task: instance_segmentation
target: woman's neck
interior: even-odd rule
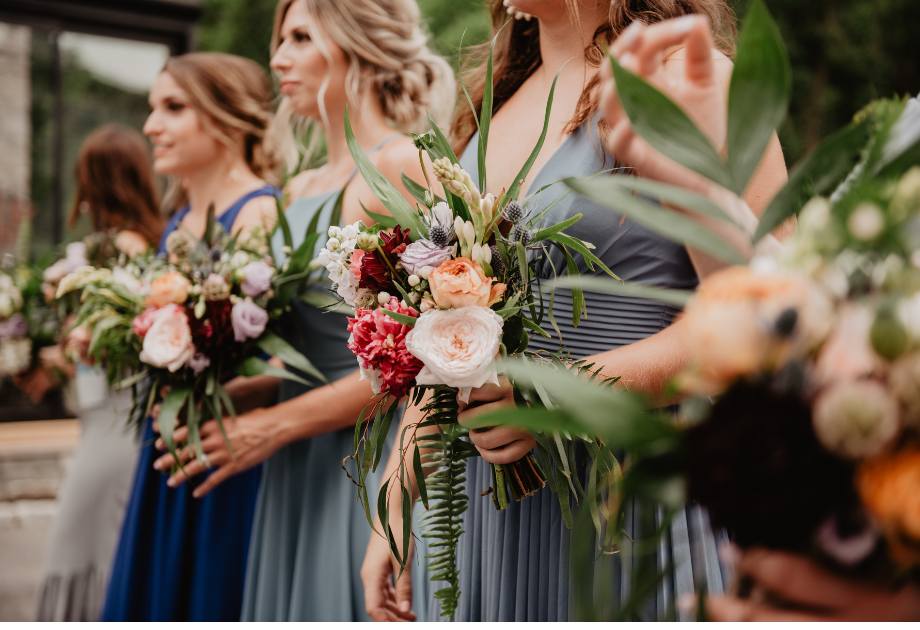
[[[349,105],[349,119],[356,141],[365,151],[381,142],[395,132],[389,125],[379,105],[371,92],[367,89],[356,105]],[[352,169],[353,160],[347,145],[345,130],[345,106],[331,108],[328,118],[324,123],[324,129],[327,153],[327,164],[332,171]]]
[[[577,20],[574,24],[568,11],[561,11],[551,18],[541,19],[539,23],[540,35],[541,71],[545,79],[549,81],[564,69],[566,76],[577,73],[583,76],[589,71],[585,57],[585,50],[593,41],[595,31],[607,18],[609,3],[598,2],[591,6],[580,6]]]
[[[190,209],[189,214],[195,216],[204,216],[212,203],[215,207],[215,213],[219,214],[242,195],[259,186],[263,181],[256,176],[242,159],[231,156],[224,156],[191,174],[183,178],[183,186],[187,195]]]

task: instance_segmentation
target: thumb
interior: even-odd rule
[[[411,563],[408,563],[396,581],[396,599],[397,605],[400,611],[405,612],[411,611],[412,605],[412,590]]]

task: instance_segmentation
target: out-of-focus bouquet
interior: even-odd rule
[[[147,417],[155,403],[162,401],[158,419],[161,436],[172,451],[172,434],[180,419],[189,429],[190,442],[199,457],[203,457],[198,428],[203,421],[214,417],[220,424],[225,415],[235,411],[223,384],[236,375],[249,376],[268,374],[307,383],[305,378],[324,379],[306,358],[283,340],[278,330],[282,316],[309,277],[309,249],[315,242],[315,235],[296,251],[286,248],[289,257],[281,264],[272,257],[269,238],[262,230],[231,237],[213,220],[213,211],[209,214],[205,238],[200,240],[180,228],[167,238],[167,257],[138,257],[112,268],[82,267],[62,279],[56,291],[59,298],[78,291],[81,299],[75,326],[85,331],[85,355],[104,366],[113,386],[134,388],[134,422]],[[266,362],[265,355],[277,357],[298,370],[299,374]],[[288,244],[290,231],[284,222]]]
[[[550,298],[540,291],[534,265],[539,253],[556,246],[564,253],[567,273],[575,269],[577,255],[591,271],[597,269],[616,277],[591,251],[593,246],[564,232],[582,218],[580,214],[555,225],[541,227],[542,215],[528,211],[518,196],[546,136],[546,125],[536,147],[508,190],[498,195],[483,192],[486,183],[485,160],[492,97],[487,90],[480,120],[478,187],[461,165],[438,126],[415,139],[425,171],[426,187],[406,177],[402,180],[417,202],[413,207],[374,167],[357,144],[347,122],[348,145],[361,172],[391,216],[374,216],[378,223],[368,228],[359,222],[342,228],[332,227],[317,262],[326,268],[339,297],[356,312],[348,321],[349,348],[356,356],[363,376],[369,379],[378,396],[356,428],[356,482],[370,521],[370,503],[364,483],[368,473],[379,465],[394,414],[406,395],[416,405],[424,404],[425,418],[416,426],[408,427],[399,438],[404,461],[413,463],[421,500],[427,509],[425,537],[431,539],[429,562],[433,580],[447,583],[436,594],[446,617],[453,615],[459,591],[456,549],[468,500],[464,483],[466,459],[477,454],[457,418],[460,404],[468,401],[471,389],[499,381],[498,358],[525,353],[530,334],[548,336],[542,316],[551,309]],[[552,443],[510,465],[492,465],[491,497],[498,510],[539,490],[550,481],[568,511],[569,494],[560,475],[546,473],[547,466],[566,470],[565,449]],[[411,508],[404,463],[398,474],[384,482],[375,504],[394,556],[404,562],[411,536]],[[405,530],[397,536],[388,525],[388,498],[390,492],[401,493]],[[574,316],[576,325],[584,310],[584,295],[576,290]],[[423,155],[430,159],[434,178],[424,165]],[[552,89],[545,113],[548,120],[553,97]]]
[[[705,279],[695,294],[661,293],[661,299],[687,304],[681,325],[690,362],[669,392],[683,399],[676,421],[637,395],[585,383],[572,375],[516,364],[503,367],[519,380],[546,389],[555,406],[550,414],[532,421],[526,409],[503,417],[481,417],[482,422],[587,430],[627,451],[621,480],[604,490],[614,516],[634,497],[661,506],[665,514],[690,502],[706,507],[714,527],[725,528],[738,544],[805,553],[844,571],[888,583],[917,578],[920,561],[920,200],[920,102],[892,99],[873,102],[844,129],[828,137],[792,171],[787,185],[772,199],[751,238],[757,245],[789,217],[798,216],[798,229],[787,241],[760,248],[748,266],[732,266]],[[727,157],[699,148],[708,141],[679,108],[651,86],[613,62],[618,93],[637,133],[654,148],[713,182],[741,194],[788,102],[788,64],[779,34],[761,1],[753,2],[742,31],[731,87]],[[601,181],[575,180],[572,188],[613,206],[651,228],[733,264],[736,260],[716,235],[687,214],[731,221],[725,212],[708,198],[656,182],[612,176]],[[588,566],[597,553],[591,548],[575,561],[576,607],[585,618],[630,618],[642,605],[615,611],[591,595]],[[616,293],[631,287],[576,277],[571,283]],[[633,554],[656,548],[653,540],[624,541],[623,552]],[[647,213],[650,196],[674,206]],[[656,584],[653,572],[634,583]],[[621,521],[612,519],[609,527],[621,531]]]
[[[0,268],[0,378],[20,376],[39,365],[39,355],[43,348],[54,345],[59,329],[59,320],[55,311],[44,299],[41,288],[42,270],[41,265],[26,265],[9,258]]]

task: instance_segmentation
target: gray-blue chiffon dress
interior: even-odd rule
[[[353,452],[353,427],[288,444],[265,463],[256,508],[242,610],[243,621],[367,621],[359,572],[371,531],[351,480],[342,469],[342,461]],[[283,330],[289,331],[287,338],[331,383],[357,369],[357,361],[347,347],[348,334],[346,317],[302,302],[296,304]],[[328,227],[337,192],[295,200],[285,213],[298,246],[316,212],[322,213],[319,223],[324,234]],[[280,400],[290,400],[311,389],[292,381],[281,382]],[[423,597],[427,592],[424,571],[417,571],[418,594]],[[375,499],[378,481],[376,476],[369,479],[369,497]],[[273,244],[277,251],[282,245],[280,232]],[[394,421],[390,438],[398,429],[398,422]],[[336,300],[330,290],[329,305]]]
[[[548,489],[498,512],[483,492],[493,484],[489,467],[480,457],[470,458],[467,468],[467,491],[470,501],[458,554],[462,592],[456,616],[457,621],[568,621],[573,615],[569,573],[570,532],[564,525],[556,498]],[[570,192],[559,180],[572,176],[588,176],[611,170],[613,162],[599,143],[596,115],[566,139],[530,184],[526,208],[535,214],[549,208],[542,223],[552,225],[580,211],[585,217],[566,232],[596,245],[595,254],[624,280],[678,289],[693,289],[698,281],[685,248],[657,235],[639,225]],[[556,290],[554,314],[563,339],[531,336],[531,347],[554,351],[564,348],[570,356],[584,357],[639,341],[669,326],[678,310],[660,303],[586,292],[587,315],[576,328],[571,323],[572,302],[570,292]],[[675,604],[677,597],[704,585],[710,593],[723,591],[725,576],[718,560],[717,546],[704,512],[693,507],[679,513],[657,551],[657,566],[674,566],[650,599],[642,606],[641,619],[681,618]],[[637,540],[651,535],[661,518],[659,510],[651,506],[642,509],[632,504],[627,511],[627,535]],[[614,584],[609,600],[616,607],[630,595],[634,563],[615,555],[600,557],[614,566]],[[460,164],[477,180],[476,155],[477,137],[471,138]],[[556,249],[550,257],[556,269],[564,269],[566,264]],[[429,619],[440,619],[436,600],[429,600]],[[540,277],[552,277],[552,266],[545,260],[541,262]]]

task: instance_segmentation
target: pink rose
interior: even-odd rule
[[[142,338],[146,335],[153,323],[158,309],[153,307],[148,307],[132,321],[132,330],[137,336]]]
[[[248,300],[244,300],[236,303],[233,307],[231,313],[231,321],[234,333],[234,337],[237,342],[243,342],[249,339],[255,339],[262,335],[268,322],[268,315],[265,310],[256,304]]]
[[[146,305],[159,308],[171,304],[182,304],[187,300],[189,291],[191,287],[190,283],[186,277],[178,272],[170,271],[154,279],[151,284],[149,293],[146,299]]]
[[[505,290],[505,285],[497,284],[493,287],[494,279],[486,276],[479,264],[465,257],[458,258],[444,262],[432,271],[428,279],[431,294],[438,307],[444,309],[471,306],[488,307],[500,300]]]
[[[187,316],[184,309],[174,304],[170,304],[157,310],[153,315],[153,321],[144,338],[140,359],[144,362],[154,367],[167,369],[171,372],[175,372],[185,366],[195,354],[195,349]]]

